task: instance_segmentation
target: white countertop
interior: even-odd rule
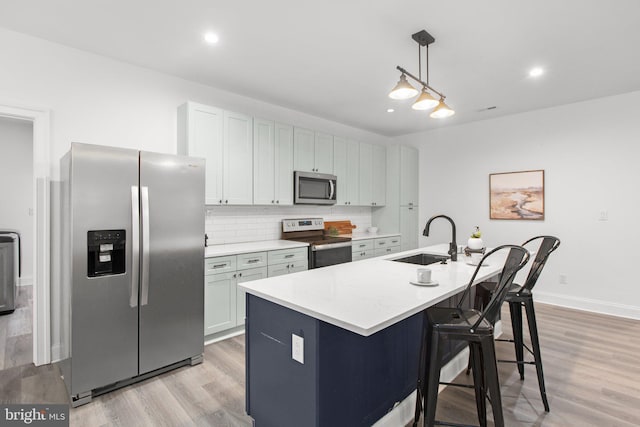
[[[359,232],[361,233],[345,234],[341,234],[340,237],[351,237],[352,240],[355,241],[367,239],[383,238],[390,237],[396,237],[402,235],[399,233],[377,233]]]
[[[432,264],[428,266],[432,271],[432,278],[440,283],[437,287],[424,287],[413,285],[408,282],[416,279],[416,270],[423,267],[418,265],[392,261],[390,260],[417,253],[447,254],[448,244],[441,244],[369,259],[238,284],[238,287],[254,295],[364,336],[369,336],[420,311],[462,291],[469,281],[475,268],[462,261],[450,262],[446,265]],[[502,266],[495,255],[493,263],[482,267],[476,279],[476,284],[500,272]],[[465,258],[459,254],[459,259]]]
[[[284,240],[270,240],[266,241],[249,242],[229,244],[215,245],[209,246],[205,248],[205,258],[233,255],[245,253],[297,248],[302,247],[308,247],[308,243]]]

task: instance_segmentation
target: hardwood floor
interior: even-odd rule
[[[32,363],[32,285],[17,287],[16,308],[14,312],[9,314],[0,315],[0,370],[16,367]]]
[[[526,366],[525,381],[520,381],[514,364],[499,364],[505,418],[507,426],[606,426],[627,427],[640,426],[640,321],[612,317],[545,305],[536,304],[544,367],[551,412],[545,413],[541,402],[534,366]],[[202,426],[227,427],[251,426],[251,420],[244,412],[245,404],[244,335],[205,347],[205,361],[200,365],[179,369],[126,388],[98,397],[90,404],[71,410],[71,426]],[[56,366],[35,367],[29,365],[0,371],[0,402],[31,403],[66,403],[65,389]],[[477,423],[472,390],[449,387],[441,392],[438,403],[438,419],[471,424]],[[513,346],[508,343],[497,343],[498,358],[513,359]],[[511,337],[510,325],[505,322],[505,337]],[[468,377],[461,373],[457,381],[469,381]],[[503,311],[503,318],[509,319],[508,311]]]

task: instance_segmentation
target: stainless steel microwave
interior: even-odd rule
[[[335,175],[310,172],[294,171],[294,204],[336,205],[337,179]]]

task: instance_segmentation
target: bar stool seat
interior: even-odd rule
[[[519,246],[511,245],[503,245],[487,253],[478,265],[457,306],[452,308],[440,307],[433,307],[425,310],[417,387],[416,407],[413,427],[416,427],[424,404],[423,426],[432,426],[446,423],[435,420],[443,348],[446,341],[455,340],[467,341],[471,350],[470,359],[473,367],[474,385],[464,387],[473,387],[475,391],[476,407],[480,426],[486,426],[486,400],[489,395],[496,427],[504,426],[493,333],[493,324],[516,273],[528,262],[529,254],[527,250]],[[469,294],[479,270],[486,259],[497,252],[509,249],[496,291],[492,299],[484,311],[461,308],[465,299]]]

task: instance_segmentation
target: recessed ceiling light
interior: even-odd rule
[[[210,32],[209,32],[204,35],[204,40],[209,44],[214,44],[218,43],[219,39],[218,35],[214,33]]]
[[[395,110],[392,108],[388,108],[387,111],[389,113],[393,113]]]
[[[544,74],[544,69],[540,67],[535,67],[529,71],[529,76],[532,77],[538,77]]]

